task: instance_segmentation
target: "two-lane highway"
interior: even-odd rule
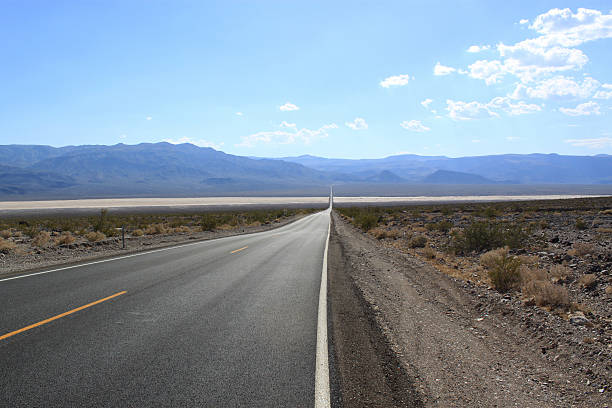
[[[71,407],[82,406],[144,407],[149,406],[312,406],[314,401],[317,318],[323,259],[329,224],[328,210],[271,231],[207,241],[9,280],[0,280],[0,405],[5,406]]]

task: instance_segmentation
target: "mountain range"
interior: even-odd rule
[[[71,146],[58,148],[33,145],[0,145],[0,199],[67,198],[143,196],[189,196],[254,194],[258,195],[319,194],[326,191],[329,185],[354,186],[368,185],[370,190],[376,191],[376,186],[439,185],[511,185],[560,184],[612,184],[612,155],[585,156],[567,156],[554,154],[500,155],[453,158],[437,156],[400,155],[377,159],[352,160],[323,158],[309,155],[276,159],[236,156],[209,148],[186,144],[175,145],[163,142],[132,145],[119,144],[111,146],[95,145]]]

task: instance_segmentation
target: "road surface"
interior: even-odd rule
[[[153,406],[230,406],[291,407],[314,406],[315,356],[317,337],[317,317],[323,258],[330,216],[328,209],[275,230],[202,242],[10,280],[0,280],[0,387],[2,406],[80,407],[85,406],[146,407]]]

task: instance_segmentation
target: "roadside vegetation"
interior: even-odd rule
[[[86,246],[111,240],[116,241],[121,235],[121,227],[125,228],[127,238],[134,238],[150,236],[181,235],[189,236],[207,231],[229,231],[249,227],[277,223],[284,219],[315,212],[315,209],[263,209],[243,211],[229,211],[165,214],[149,214],[145,213],[133,214],[114,214],[106,209],[101,209],[97,215],[77,216],[21,217],[0,218],[0,254],[15,253],[27,254],[29,251],[55,247],[63,247]]]
[[[569,318],[577,313],[588,317],[588,321],[599,321],[603,329],[611,330],[612,312],[609,306],[612,299],[612,197],[521,202],[405,206],[401,207],[365,207],[335,208],[341,216],[388,246],[420,258],[453,277],[487,286],[506,295],[517,296],[527,305],[535,305]]]

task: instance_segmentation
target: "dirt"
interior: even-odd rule
[[[612,345],[601,348],[601,343],[590,339],[601,337],[601,327],[573,324],[559,315],[535,306],[529,306],[517,298],[499,293],[483,285],[448,275],[414,256],[387,245],[351,225],[334,212],[330,255],[330,294],[341,306],[332,304],[333,335],[344,406],[421,406],[460,407],[611,407],[610,383],[612,376]],[[359,330],[346,327],[356,323]]]
[[[96,242],[90,242],[82,237],[77,237],[75,243],[64,245],[55,245],[51,243],[41,248],[33,246],[30,239],[26,237],[12,239],[18,246],[9,252],[0,252],[0,277],[28,271],[35,271],[54,266],[73,264],[88,261],[178,245],[190,242],[195,242],[231,236],[265,231],[283,226],[304,216],[303,215],[291,216],[266,224],[246,226],[242,226],[238,228],[212,231],[204,231],[192,229],[188,232],[168,233],[153,235],[146,235],[138,237],[130,236],[126,237],[126,249],[122,249],[122,242],[120,237],[112,237]]]

